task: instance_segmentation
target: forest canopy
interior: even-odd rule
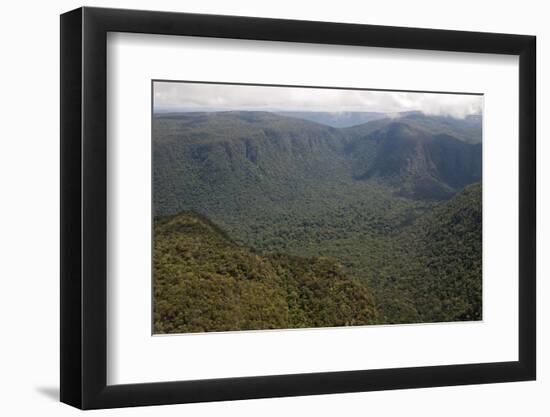
[[[308,121],[293,115],[264,112],[162,113],[153,116],[154,262],[154,328],[156,333],[193,332],[478,320],[482,318],[482,263],[481,118],[458,119],[409,113],[397,118],[371,117],[365,124],[337,128],[312,121],[323,117],[317,114]]]

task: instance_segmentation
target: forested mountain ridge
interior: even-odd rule
[[[482,137],[482,119],[480,115],[469,115],[463,118],[457,118],[449,116],[427,115],[420,112],[411,111],[397,114],[390,117],[375,119],[366,123],[349,127],[345,129],[353,135],[365,135],[395,122],[401,123],[429,134],[446,134],[466,143],[475,144],[481,143]]]
[[[482,320],[482,191],[480,182],[469,186],[450,200],[437,204],[433,208],[417,218],[415,222],[401,230],[392,240],[391,247],[393,259],[370,273],[375,281],[369,282],[379,302],[380,320],[384,322],[436,322],[462,320]]]
[[[154,333],[172,333],[241,330],[342,326],[375,324],[377,315],[373,300],[364,283],[345,274],[339,262],[326,258],[308,258],[282,254],[258,255],[248,248],[237,244],[215,225],[203,216],[193,213],[182,213],[175,216],[157,219],[154,229]]]
[[[312,122],[265,112],[161,113],[153,118],[154,213],[161,215],[175,213],[192,208],[189,203],[203,205],[205,199],[210,200],[212,195],[237,197],[252,200],[266,198],[288,202],[318,188],[329,190],[333,187],[358,187],[357,182],[374,180],[390,187],[389,191],[400,193],[410,198],[434,200],[448,198],[466,185],[480,180],[481,170],[481,145],[468,143],[435,128],[435,133],[426,132],[427,117],[436,126],[439,119],[411,114],[395,119],[376,120],[354,128],[338,129]],[[417,138],[416,143],[408,139],[413,136]],[[233,201],[225,201],[224,206],[231,205]],[[423,127],[416,127],[419,119]]]
[[[453,195],[464,186],[479,180],[481,176],[481,144],[472,145],[466,144],[452,136],[442,133],[430,134],[409,124],[396,121],[370,134],[366,140],[375,141],[376,145],[375,155],[363,174],[359,178],[381,177],[388,180],[391,184],[399,188],[401,193],[412,198],[423,198],[439,200],[447,198]]]
[[[341,128],[350,127],[366,123],[375,120],[387,118],[389,114],[380,112],[337,112],[295,111],[279,111],[274,113],[284,116],[293,117],[299,119],[307,120],[337,128]]]
[[[430,213],[419,219],[415,228],[423,249],[423,253],[414,254],[418,265],[425,264],[416,276],[414,293],[420,314],[425,321],[442,320],[482,320],[482,188],[480,182],[469,186],[448,202],[437,206]],[[421,278],[423,274],[439,278],[432,282],[426,281]]]

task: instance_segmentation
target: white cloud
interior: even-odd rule
[[[308,111],[346,112],[355,111],[393,113],[405,111],[421,111],[427,114],[446,115],[457,117],[464,117],[470,114],[479,114],[482,110],[483,97],[479,95],[385,91],[282,87],[193,83],[185,82],[154,82],[154,108],[160,109],[216,111],[225,110]]]

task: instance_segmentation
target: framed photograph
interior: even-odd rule
[[[83,8],[61,15],[61,401],[83,409],[103,408],[534,380],[536,375],[535,252],[536,238],[535,37],[530,36],[242,17],[92,8]]]

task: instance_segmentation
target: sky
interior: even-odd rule
[[[208,84],[200,83],[154,81],[154,111],[218,111],[241,110],[270,111],[363,112],[397,113],[405,111],[419,111],[431,115],[442,115],[463,118],[469,115],[482,113],[483,97],[479,95],[452,94],[359,90],[283,87],[275,87],[251,85]]]

